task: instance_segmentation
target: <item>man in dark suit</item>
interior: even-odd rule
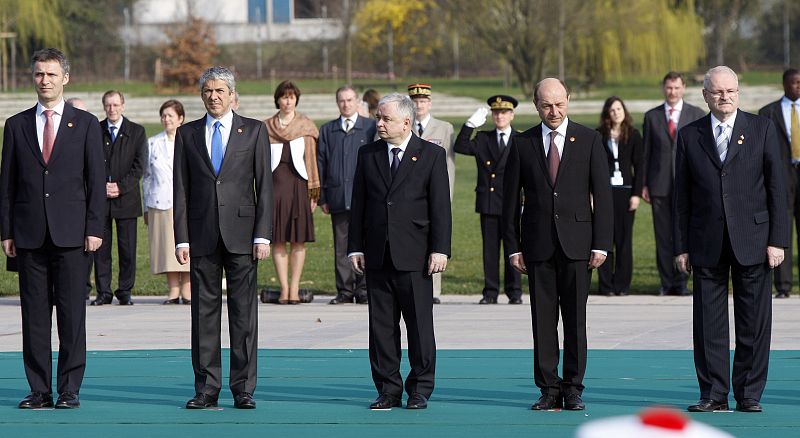
[[[135,283],[136,265],[137,218],[143,215],[140,188],[140,180],[147,162],[148,146],[144,128],[124,117],[124,96],[118,90],[109,90],[102,97],[103,108],[107,117],[101,123],[103,138],[106,174],[106,196],[108,200],[108,214],[105,220],[103,244],[94,256],[97,296],[91,304],[97,306],[112,303],[111,291],[113,226],[115,221],[116,226],[119,266],[118,287],[114,293],[120,305],[132,305],[131,293]]]
[[[771,269],[783,262],[784,250],[789,244],[788,218],[786,212],[785,164],[782,160],[775,126],[768,119],[738,110],[738,80],[735,72],[727,67],[718,65],[705,74],[703,94],[711,113],[681,129],[678,136],[674,198],[676,266],[685,273],[693,272],[694,361],[700,388],[700,402],[687,408],[693,412],[708,412],[728,409],[730,365],[728,313],[728,283],[732,276],[736,337],[732,383],[738,411],[761,412],[760,399],[766,383],[769,357],[771,325]]]
[[[780,99],[765,106],[759,110],[759,115],[769,118],[774,124],[777,129],[782,159],[786,170],[786,176],[788,199],[789,234],[791,242],[792,232],[791,222],[793,217],[798,231],[798,238],[800,238],[800,203],[796,198],[800,193],[797,189],[798,177],[800,170],[800,70],[794,69],[789,69],[784,72],[783,77],[784,96]],[[792,285],[792,246],[790,242],[785,251],[785,260],[775,270],[774,274],[775,298],[789,298]]]
[[[359,116],[357,112],[360,101],[354,89],[349,86],[343,86],[336,91],[336,100],[341,116],[321,126],[317,148],[317,159],[322,187],[320,198],[320,206],[324,214],[330,214],[333,229],[335,260],[335,279],[337,294],[329,303],[334,304],[351,303],[355,300],[358,304],[368,304],[365,276],[356,274],[347,256],[348,232],[351,212],[353,183],[358,152],[362,146],[372,143],[375,138],[376,130],[375,120]]]
[[[202,409],[216,406],[222,382],[220,323],[222,303],[222,271],[224,267],[227,281],[227,302],[230,337],[230,384],[236,409],[252,409],[257,407],[253,397],[257,379],[257,261],[269,257],[269,242],[272,236],[272,177],[270,169],[270,149],[265,125],[260,121],[239,116],[230,110],[236,83],[231,71],[223,67],[213,67],[205,70],[200,79],[201,96],[207,112],[204,117],[180,127],[176,134],[174,164],[174,225],[177,259],[182,265],[190,262],[192,331],[191,341],[196,395],[187,402],[186,409]]]
[[[410,98],[398,93],[392,93],[379,100],[377,130],[381,139],[360,149],[355,173],[348,250],[355,272],[365,274],[369,299],[369,352],[372,375],[379,397],[370,405],[370,409],[389,409],[400,406],[404,386],[400,371],[401,350],[399,321],[402,314],[407,329],[409,358],[411,369],[405,381],[405,389],[409,396],[406,405],[407,409],[425,409],[434,387],[436,349],[434,339],[432,274],[444,271],[450,254],[451,232],[451,217],[448,175],[446,169],[446,151],[435,144],[422,140],[412,132],[414,105]]]
[[[483,251],[484,288],[482,292],[483,296],[478,304],[496,304],[499,292],[499,270],[500,244],[502,240],[502,211],[503,181],[509,148],[517,133],[511,126],[518,101],[514,97],[503,95],[495,95],[487,100],[495,127],[489,131],[480,131],[471,139],[474,130],[485,122],[487,111],[486,107],[479,108],[461,128],[454,145],[455,152],[475,157],[477,168],[476,203],[475,209],[480,216]],[[504,261],[504,289],[510,304],[522,304],[522,299],[519,272],[511,266],[508,257],[501,257]]]
[[[529,275],[534,347],[534,378],[543,395],[530,407],[534,410],[549,410],[562,407],[569,410],[581,410],[586,408],[581,397],[587,357],[586,310],[591,269],[599,267],[605,260],[613,238],[612,198],[606,154],[598,132],[568,120],[569,92],[559,79],[548,78],[537,84],[534,91],[534,102],[542,122],[515,138],[509,153],[504,181],[503,212],[505,224],[504,239],[505,250],[515,268]],[[563,318],[564,334],[564,355],[563,378],[558,374],[559,351],[558,325],[559,309]],[[520,208],[521,191],[525,197],[524,207]]]
[[[690,293],[687,287],[688,276],[678,271],[675,267],[672,254],[673,240],[672,196],[674,173],[674,161],[678,129],[705,115],[703,110],[684,101],[685,84],[681,74],[670,71],[663,79],[662,86],[665,102],[645,113],[643,125],[645,185],[642,190],[642,199],[651,204],[656,246],[656,262],[661,282],[660,295],[686,295]]]
[[[65,104],[62,91],[69,80],[69,62],[58,49],[45,49],[33,53],[32,73],[39,104],[8,119],[5,126],[0,174],[0,229],[4,253],[18,262],[23,341],[23,360],[31,393],[18,404],[20,408],[53,407],[51,384],[51,334],[52,306],[56,307],[59,341],[56,408],[76,408],[80,406],[79,394],[86,363],[85,300],[85,275],[89,252],[97,250],[102,243],[103,221],[106,209],[101,134],[97,119],[90,114]]]

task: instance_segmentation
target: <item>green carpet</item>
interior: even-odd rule
[[[0,353],[0,436],[15,438],[43,436],[76,437],[244,437],[323,437],[400,436],[517,437],[525,436],[572,437],[576,426],[595,418],[636,413],[644,407],[659,404],[683,409],[698,398],[691,351],[642,351],[590,350],[584,397],[588,407],[585,412],[533,412],[527,408],[539,396],[532,380],[532,352],[527,350],[445,350],[438,353],[436,390],[426,411],[395,410],[372,412],[366,408],[374,396],[366,350],[261,350],[259,354],[259,385],[255,395],[259,409],[244,412],[233,408],[230,392],[222,391],[219,411],[187,411],[182,406],[194,393],[189,350],[148,350],[89,352],[87,373],[81,393],[81,410],[17,410],[16,403],[28,393],[20,353]],[[727,413],[695,414],[693,418],[717,426],[739,437],[788,437],[800,435],[800,351],[772,351],[770,378],[763,400],[764,414]]]

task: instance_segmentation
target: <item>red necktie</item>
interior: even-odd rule
[[[43,112],[46,118],[43,135],[42,154],[44,162],[47,164],[51,156],[55,139],[55,124],[52,118],[54,111],[52,110],[44,110]]]
[[[560,158],[557,147],[555,141],[556,136],[559,135],[554,131],[550,131],[550,144],[548,154],[548,167],[550,179],[552,184],[555,185],[556,180],[560,163]]]
[[[674,140],[676,136],[677,130],[677,128],[675,123],[672,117],[673,113],[676,111],[673,107],[669,109],[668,130],[669,134],[672,140]]]

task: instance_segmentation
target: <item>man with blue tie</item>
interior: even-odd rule
[[[257,379],[257,300],[256,285],[257,261],[269,257],[269,243],[272,236],[272,177],[270,167],[270,150],[266,126],[260,121],[239,116],[231,110],[236,84],[232,72],[224,67],[211,67],[203,73],[199,82],[201,94],[207,113],[204,117],[184,125],[178,129],[175,142],[174,167],[174,225],[177,259],[182,265],[190,262],[192,327],[191,342],[196,395],[186,403],[186,409],[202,409],[215,407],[221,390],[221,343],[222,269],[226,270],[230,340],[230,388],[234,397],[234,407],[241,409],[252,409],[257,406],[253,396]]]

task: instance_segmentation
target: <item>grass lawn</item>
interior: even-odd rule
[[[452,258],[443,279],[443,292],[447,294],[476,294],[481,292],[483,285],[479,215],[474,212],[474,191],[476,176],[474,157],[457,155],[456,168],[456,181],[453,206]],[[314,216],[316,237],[316,242],[307,245],[307,257],[301,287],[329,293],[335,292],[332,234],[330,218],[317,209]],[[652,293],[658,290],[659,282],[655,262],[655,249],[650,206],[643,202],[636,215],[634,230],[634,270],[631,293]],[[137,279],[134,293],[143,295],[164,294],[166,290],[165,277],[150,274],[147,231],[143,222],[139,221],[137,257]],[[277,287],[277,281],[271,261],[259,264],[258,279],[260,286]],[[0,271],[0,295],[18,294],[17,274]],[[522,130],[527,129],[539,120],[534,116],[515,118],[515,128]],[[597,126],[596,116],[577,116],[573,119],[588,126]],[[160,125],[145,125],[148,135],[153,135],[160,131]],[[458,130],[464,120],[448,119]],[[641,114],[635,114],[634,119],[638,124],[641,120]],[[115,266],[112,287],[116,284],[116,270]],[[112,252],[116,261],[116,248]]]

